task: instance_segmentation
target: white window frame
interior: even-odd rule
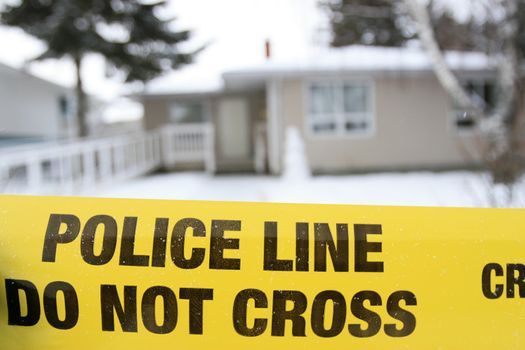
[[[368,78],[307,78],[303,87],[303,93],[304,99],[303,106],[305,113],[305,124],[306,134],[314,138],[363,138],[372,137],[375,133],[375,88],[373,80]],[[332,116],[336,123],[334,131],[318,131],[314,130],[314,118],[310,110],[310,99],[311,87],[314,85],[336,86],[335,100],[336,106]],[[343,90],[345,85],[349,85],[364,86],[368,92],[367,104],[366,108],[367,112],[361,113],[346,113],[344,110]],[[345,121],[350,120],[352,115],[364,115],[368,125],[364,129],[346,130]]]

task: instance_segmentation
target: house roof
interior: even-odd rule
[[[0,63],[0,74],[18,75],[18,76],[42,82],[49,85],[51,87],[61,90],[70,90],[71,88],[45,79],[32,74],[26,70],[22,68],[16,68],[1,62]]]
[[[268,79],[275,77],[302,76],[313,74],[334,73],[369,74],[392,73],[430,73],[434,70],[431,61],[425,51],[416,47],[395,48],[364,46],[350,46],[342,48],[330,48],[318,49],[303,57],[283,60],[271,59],[254,66],[241,67],[220,72],[208,72],[201,67],[194,66],[182,72],[174,72],[160,80],[161,84],[154,84],[153,88],[146,89],[140,96],[166,96],[194,94],[211,94],[230,89],[243,89],[255,84],[261,85]],[[449,52],[444,56],[452,70],[468,72],[480,72],[491,71],[494,67],[489,57],[483,53],[471,52]]]
[[[196,95],[216,93],[224,90],[224,81],[222,77],[222,71],[217,69],[210,69],[197,64],[186,67],[181,70],[171,72],[154,80],[146,85],[140,96],[189,95]],[[137,96],[135,93],[129,96]]]
[[[312,73],[333,72],[367,73],[382,72],[419,72],[432,71],[433,67],[428,55],[421,48],[395,48],[363,46],[351,46],[343,48],[333,48],[321,50],[299,60],[289,61],[276,61],[270,60],[261,65],[228,71],[223,74],[224,79],[234,79],[238,77],[264,77],[288,75],[300,75]],[[488,56],[484,54],[475,52],[448,52],[445,56],[446,61],[453,70],[464,71],[483,71],[491,69],[492,65]]]

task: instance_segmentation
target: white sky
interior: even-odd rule
[[[198,57],[196,63],[157,79],[148,85],[147,90],[156,93],[208,89],[218,87],[220,80],[220,73],[228,69],[255,65],[264,61],[264,41],[269,38],[272,48],[272,57],[281,61],[293,62],[311,54],[327,46],[327,25],[325,15],[318,5],[319,0],[169,0],[166,11],[166,16],[178,18],[174,23],[175,29],[191,29],[194,35],[191,43],[194,47],[209,43],[207,47]],[[44,45],[17,29],[0,26],[0,61],[16,67],[22,67],[27,60],[36,56],[44,50]],[[83,74],[86,91],[105,100],[111,100],[119,95],[137,91],[141,86],[123,85],[118,78],[108,79],[105,74],[105,67],[103,59],[97,56],[90,56],[85,60]],[[30,72],[46,79],[65,85],[73,86],[75,81],[73,66],[67,59],[31,63],[28,67]],[[481,2],[486,0],[441,0],[457,12],[475,2]],[[133,113],[137,116],[141,113],[135,105]],[[0,4],[11,2],[17,0],[0,0]],[[118,107],[125,113],[132,113],[123,107]]]
[[[168,90],[172,87],[189,84],[206,84],[227,68],[256,64],[264,60],[264,42],[267,37],[272,42],[272,55],[277,58],[293,59],[301,57],[318,45],[321,37],[319,30],[324,25],[322,12],[318,10],[316,0],[171,0],[168,5],[168,13],[177,17],[176,26],[180,29],[191,29],[194,33],[193,44],[200,45],[209,42],[209,46],[203,51],[194,65],[160,79],[152,84],[162,90]],[[39,54],[45,48],[42,44],[19,30],[0,26],[0,61],[18,67],[22,66],[26,60]],[[113,98],[123,91],[122,86],[117,80],[106,80],[103,60],[98,57],[87,57],[83,73],[86,90],[105,99]],[[50,60],[30,64],[29,70],[37,75],[53,81],[68,85],[74,85],[73,66],[66,60]]]

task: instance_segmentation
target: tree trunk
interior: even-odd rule
[[[82,62],[82,56],[75,56],[74,60],[76,71],[76,86],[75,90],[76,100],[76,118],[78,125],[78,136],[83,137],[88,136],[87,106],[87,98],[85,93],[83,89],[83,83],[81,74]]]
[[[438,45],[427,10],[420,0],[405,0],[415,21],[419,39],[422,45],[430,56],[436,76],[447,93],[458,102],[461,107],[471,110],[478,121],[478,127],[484,140],[480,148],[480,154],[485,167],[490,172],[493,184],[502,183],[506,185],[508,190],[508,201],[507,205],[511,206],[513,186],[524,172],[525,162],[519,136],[521,132],[519,118],[522,112],[521,108],[522,88],[522,76],[520,72],[520,60],[517,44],[519,23],[518,10],[518,0],[500,0],[490,2],[493,11],[505,15],[498,25],[497,30],[499,49],[491,55],[498,64],[498,78],[497,85],[500,91],[494,111],[487,112],[472,99],[461,86],[457,77],[448,65],[441,50]]]
[[[417,0],[405,0],[409,10],[415,22],[419,40],[427,53],[432,63],[435,74],[438,80],[447,93],[452,97],[459,106],[475,114],[478,119],[484,114],[482,108],[474,102],[465,89],[461,85],[458,78],[449,66],[442,51],[439,46],[436,39],[427,8]]]

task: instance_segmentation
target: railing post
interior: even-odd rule
[[[82,154],[83,166],[83,185],[86,186],[91,184],[96,181],[96,173],[95,154],[95,150],[91,147],[87,148],[89,149],[84,150]]]
[[[126,166],[125,162],[126,152],[125,148],[122,142],[119,142],[115,147],[115,165],[116,173],[117,177],[122,178],[124,178],[126,174]]]
[[[137,145],[138,145],[137,156],[138,166],[141,171],[145,171],[149,170],[147,165],[146,159],[147,161],[146,154],[146,148],[147,136],[142,135]]]
[[[83,174],[81,165],[82,163],[81,150],[77,147],[76,147],[71,150],[70,155],[71,168],[72,174],[71,179],[73,184],[77,184],[78,185],[83,183]]]
[[[155,164],[161,164],[163,158],[162,157],[162,139],[160,134],[156,134],[153,138],[153,158],[155,162]]]
[[[110,146],[106,144],[98,148],[99,162],[99,177],[101,180],[101,182],[107,182],[111,181],[113,177],[111,163],[112,157],[111,152],[112,150]]]
[[[0,165],[0,189],[4,189],[6,187],[9,180],[9,169],[7,165],[3,163],[1,164]]]
[[[204,152],[205,170],[209,173],[213,174],[216,170],[215,155],[215,141],[214,128],[212,124],[208,122],[205,126],[203,135],[204,141],[203,139]]]
[[[67,190],[70,190],[70,186],[72,186],[73,182],[73,169],[72,158],[71,154],[67,154],[70,152],[65,151],[60,157],[61,184],[62,186],[66,186]],[[61,187],[61,191],[65,188]]]
[[[9,163],[4,163],[0,165],[0,192],[5,192],[8,188],[10,182],[9,169]]]
[[[56,182],[57,186],[61,184],[61,175],[60,164],[60,160],[59,156],[55,156],[49,160],[50,164],[50,174],[52,181]]]
[[[138,146],[138,140],[134,137],[132,140],[131,144],[129,145],[130,151],[130,173],[134,176],[135,176],[140,168],[139,167],[138,154],[137,150]]]
[[[42,172],[41,163],[40,159],[34,158],[27,159],[25,164],[27,173],[27,181],[28,189],[33,193],[38,193],[38,191],[41,191],[42,183]]]
[[[61,154],[57,157],[58,175],[58,181],[59,189],[62,189],[66,182],[66,171],[64,162],[63,158],[63,154]]]

